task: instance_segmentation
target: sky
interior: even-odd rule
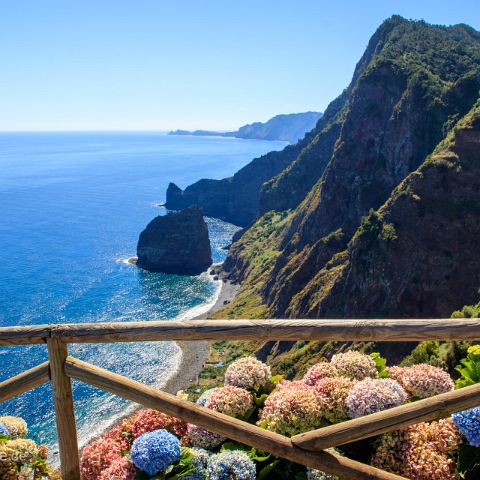
[[[0,0],[0,131],[87,130],[159,130],[199,128],[229,130],[254,121],[264,121],[279,113],[322,111],[349,83],[356,63],[379,24],[393,14],[438,24],[466,23],[480,30],[480,8],[477,0],[335,0],[220,0]]]

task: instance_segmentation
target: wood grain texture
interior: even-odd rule
[[[67,346],[57,338],[53,337],[48,340],[48,349],[56,419],[61,465],[62,480],[80,480],[79,454],[72,389],[70,377],[67,376],[65,370],[65,361],[68,355]]]
[[[50,336],[55,336],[67,343],[93,343],[174,340],[188,341],[193,340],[315,340],[334,341],[389,341],[394,342],[432,340],[451,340],[480,341],[480,319],[385,320],[340,320],[184,320],[63,325],[36,327],[8,327],[0,328],[0,345],[16,345],[38,343],[44,343]]]
[[[317,451],[363,439],[416,424],[422,422],[436,420],[450,416],[454,412],[462,411],[480,405],[480,383],[462,389],[449,392],[387,410],[301,434],[292,437],[292,443],[297,446],[312,451]]]
[[[256,426],[205,408],[177,397],[144,385],[140,383],[68,356],[65,366],[66,373],[74,378],[150,408],[156,409],[168,414],[210,430],[229,438],[295,462],[325,471],[345,479],[368,480],[400,480],[404,478],[329,452],[320,452],[312,453],[294,446],[289,438],[260,428]]]
[[[0,346],[12,346],[34,344],[46,344],[47,340],[50,336],[52,326],[48,325],[42,325],[38,326],[26,326],[4,327],[0,327]]]
[[[50,381],[50,372],[49,363],[45,362],[33,368],[23,372],[7,380],[0,382],[0,402],[3,402]]]

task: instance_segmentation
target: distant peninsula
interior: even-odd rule
[[[186,131],[188,130],[177,130],[169,132],[169,135],[219,136],[240,138],[247,139],[253,139],[286,141],[290,143],[295,143],[315,127],[318,120],[322,117],[322,113],[309,111],[303,113],[281,114],[274,117],[265,122],[257,122],[240,127],[238,130],[230,132],[220,132],[204,130]]]

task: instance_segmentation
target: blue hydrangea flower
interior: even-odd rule
[[[0,423],[0,434],[2,435],[9,436],[10,434],[9,430],[8,429],[1,421]]]
[[[214,388],[209,389],[205,391],[204,391],[198,399],[196,403],[201,406],[205,406],[206,401],[207,401],[217,388],[216,387]]]
[[[179,461],[181,454],[181,448],[179,439],[167,431],[162,429],[146,433],[138,437],[133,443],[131,451],[131,459],[134,465],[141,470],[152,476],[165,471],[170,465]]]
[[[182,478],[182,480],[206,480],[206,470],[209,458],[213,454],[205,449],[197,448],[190,448],[190,453],[194,456],[190,463],[194,468],[195,470]]]
[[[453,422],[460,432],[461,434],[465,436],[471,446],[480,447],[480,407],[476,407],[471,409],[456,413],[452,415]]]
[[[207,478],[210,480],[255,480],[256,476],[256,468],[254,463],[250,459],[247,454],[241,451],[228,451],[213,455],[209,459],[207,467]]]

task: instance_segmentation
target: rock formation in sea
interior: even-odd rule
[[[208,230],[201,208],[192,206],[178,212],[172,212],[164,216],[158,216],[150,222],[140,235],[137,247],[137,266],[150,271],[187,275],[196,275],[206,271],[212,263],[211,248]]]

